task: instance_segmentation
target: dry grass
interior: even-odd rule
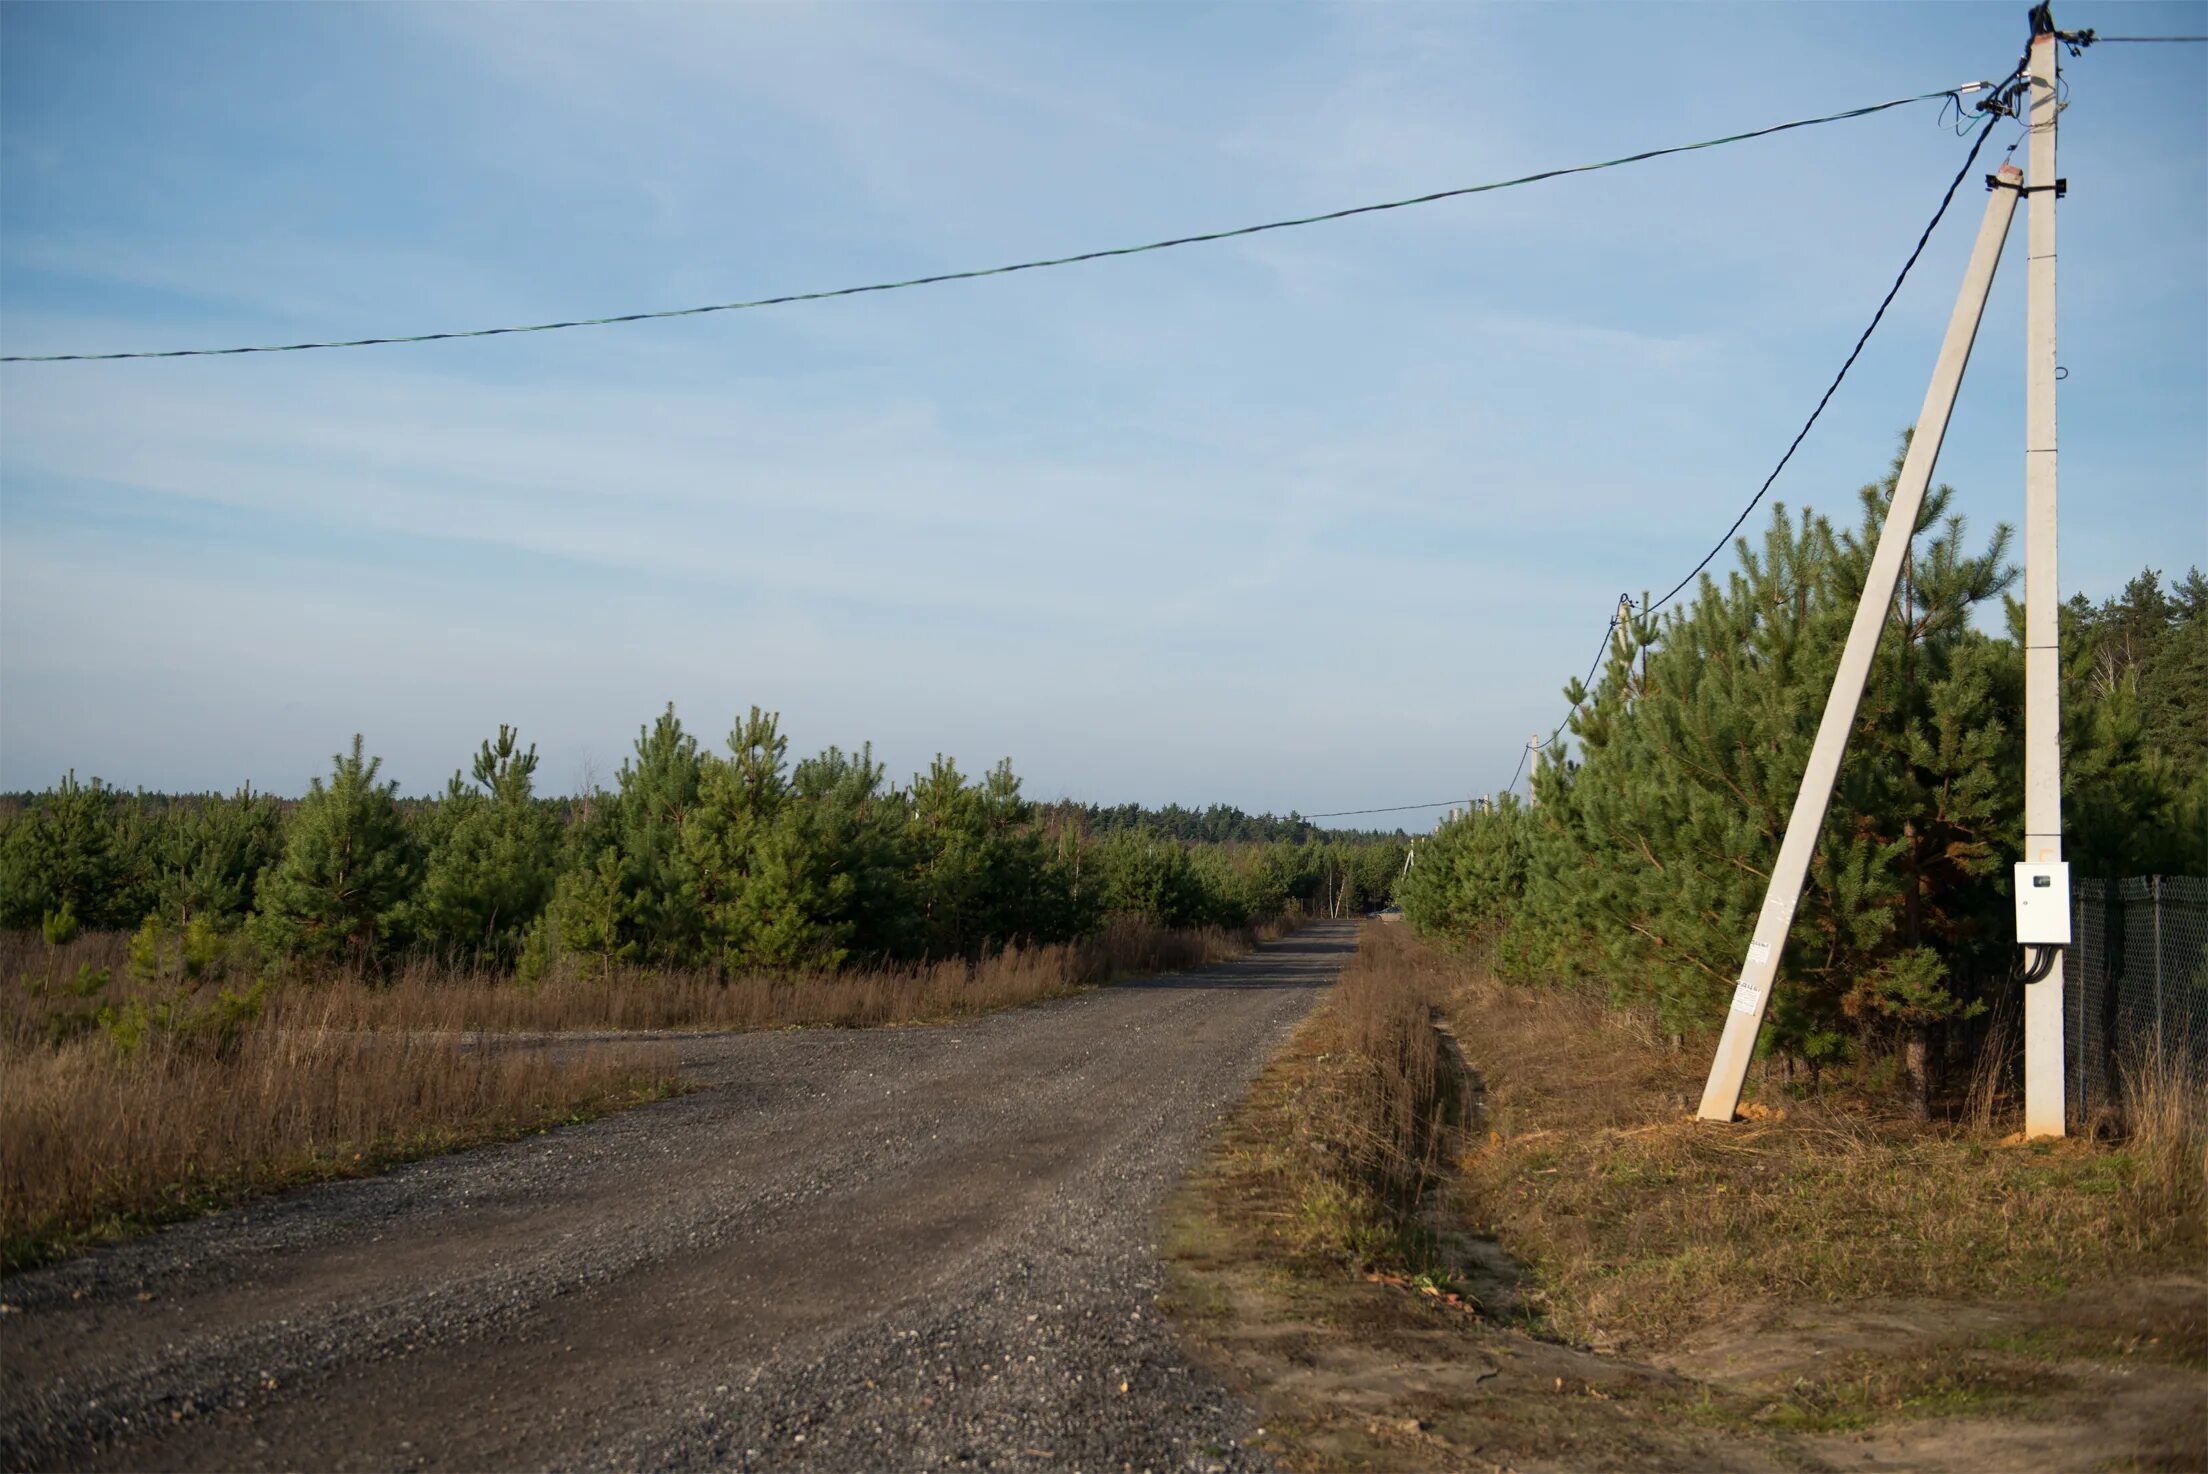
[[[2130,1151],[2140,1160],[2142,1185],[2157,1196],[2158,1216],[2199,1226],[2208,1218],[2208,1084],[2195,1061],[2183,1054],[2154,1047],[2122,1070],[2122,1107]]]
[[[502,1033],[859,1026],[948,1018],[1023,1004],[1124,976],[1220,962],[1288,929],[1288,920],[1240,932],[1175,932],[1123,919],[1078,945],[1013,949],[983,962],[799,977],[627,971],[604,977],[564,975],[527,988],[502,975],[413,962],[386,979],[348,976],[257,981],[251,953],[232,949],[185,972],[180,950],[132,966],[128,937],[86,936],[58,949],[21,934],[0,936],[0,1269],[17,1268],[83,1242],[122,1234],[277,1186],[372,1171],[396,1161],[510,1136],[656,1097],[677,1087],[662,1052],[642,1043],[525,1051],[471,1048],[471,1036]]]
[[[709,970],[623,969],[607,975],[571,970],[528,987],[501,973],[422,960],[407,961],[387,977],[340,974],[272,989],[265,1012],[274,1023],[348,1030],[519,1031],[740,1030],[780,1027],[858,1027],[949,1018],[1016,1006],[1127,976],[1176,970],[1226,960],[1289,930],[1289,918],[1245,929],[1174,931],[1121,916],[1094,937],[1072,944],[1012,948],[980,962],[957,960],[915,967],[808,975],[723,975]],[[33,935],[0,933],[0,975],[15,986],[0,988],[0,1039],[28,1046],[90,1025],[100,1006],[119,1006],[136,996],[156,1003],[176,992],[169,980],[142,981],[128,975],[128,938],[115,934],[89,935],[50,950]],[[111,974],[108,985],[88,1000],[73,996],[69,983],[86,968]]]
[[[1242,1164],[1253,1174],[1276,1179],[1265,1191],[1292,1203],[1300,1247],[1370,1268],[1417,1272],[1431,1268],[1431,1236],[1418,1221],[1426,1196],[1447,1170],[1449,1132],[1459,1083],[1434,1019],[1450,978],[1438,961],[1406,950],[1399,928],[1369,926],[1325,1003],[1301,1029],[1260,1092],[1293,1126],[1278,1148]]]
[[[1259,1404],[1266,1456],[1285,1468],[2142,1468],[2201,1469],[2200,1394],[2208,1321],[2199,1293],[2203,1109],[2198,1085],[2159,1061],[2138,1073],[2126,1140],[2005,1147],[1993,1133],[1868,1112],[1862,1100],[1788,1101],[1726,1128],[1692,1121],[1707,1053],[1674,1051],[1649,1022],[1570,994],[1498,986],[1481,966],[1375,926],[1338,991],[1267,1068],[1169,1214],[1170,1307],[1204,1357]],[[1432,1030],[1437,1083],[1457,1069],[1474,1101],[1453,1123],[1420,1092],[1422,1001],[1440,998],[1465,1062]],[[1381,1189],[1426,1180],[1425,1211],[1406,1214]],[[1428,1131],[1443,1138],[1438,1184],[1419,1145]]]
[[[104,1033],[51,1048],[0,1047],[0,1268],[17,1269],[78,1244],[112,1238],[277,1186],[373,1172],[397,1161],[520,1134],[660,1096],[673,1089],[671,1062],[649,1045],[591,1046],[572,1051],[484,1051],[422,1037],[379,1038],[319,1029],[276,1028],[263,1023],[242,1030],[218,1048],[202,1035],[152,1035],[125,1054]]]
[[[2139,1078],[2140,1111],[2127,1140],[2010,1145],[1962,1125],[1924,1124],[1855,1100],[1792,1100],[1747,1108],[1754,1119],[1719,1127],[1691,1119],[1707,1058],[1699,1051],[1675,1052],[1589,998],[1506,986],[1460,962],[1451,1008],[1467,1057],[1483,1078],[1482,1118],[1459,1163],[1459,1210],[1533,1264],[1556,1328],[1573,1337],[1665,1347],[1749,1304],[1824,1303],[1906,1296],[2028,1298],[2122,1273],[2197,1264],[2202,1242],[2203,1134],[2208,1108],[2199,1084],[2168,1069]]]

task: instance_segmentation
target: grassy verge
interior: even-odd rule
[[[56,1048],[0,1049],[0,1269],[20,1269],[81,1246],[112,1240],[277,1188],[372,1173],[404,1160],[525,1134],[662,1097],[680,1088],[664,1051],[647,1046],[597,1046],[571,1052],[470,1050],[448,1042],[286,1030],[263,1025],[238,1031],[220,1044],[186,1035],[147,1037],[125,1052],[105,1037],[75,1040]]]
[[[1753,1119],[1717,1128],[1690,1118],[1708,1059],[1655,1041],[1592,1000],[1502,985],[1463,967],[1449,1005],[1483,1085],[1480,1128],[1461,1155],[1455,1189],[1460,1214],[1508,1244],[1537,1270],[1542,1304],[1556,1330],[1574,1339],[1668,1350],[1751,1306],[1817,1306],[1919,1296],[1994,1300],[2042,1297],[2116,1277],[2199,1265],[2208,1117],[2197,1086],[2169,1078],[2147,1083],[2160,1111],[2128,1140],[2018,1144],[1961,1126],[1922,1123],[1857,1099],[1779,1099],[1750,1107]]]
[[[1096,936],[1071,944],[1010,948],[980,961],[816,974],[725,974],[709,970],[574,967],[531,985],[496,971],[415,958],[382,975],[335,971],[306,982],[269,984],[254,1003],[263,1017],[294,1026],[342,1030],[527,1031],[740,1030],[783,1027],[859,1027],[942,1019],[1017,1006],[1128,976],[1176,970],[1229,959],[1293,926],[1290,918],[1239,929],[1170,930],[1130,917],[1116,917]],[[159,1010],[186,993],[216,998],[216,984],[236,975],[241,985],[263,971],[256,959],[226,952],[212,958],[194,980],[181,976],[181,953],[157,949],[149,967],[145,948],[123,934],[88,934],[56,949],[25,933],[0,933],[0,975],[15,985],[0,991],[0,1039],[28,1045],[94,1031],[102,1011]]]
[[[1835,1100],[1778,1100],[1729,1128],[1691,1120],[1704,1057],[1676,1051],[1586,999],[1507,987],[1391,928],[1370,927],[1339,991],[1265,1074],[1171,1214],[1174,1305],[1196,1345],[1265,1410],[1267,1448],[1288,1467],[1903,1467],[2196,1468],[2208,1460],[2198,1409],[2208,1400],[2208,1287],[2202,1283],[2202,1113],[2199,1086],[2164,1075],[2139,1082],[2130,1139],[2031,1147]],[[1428,1048],[1441,1065],[1433,1088],[1420,1094]],[[1424,1116],[1386,1103],[1423,1098]]]
[[[555,978],[527,988],[504,976],[414,963],[388,979],[338,975],[311,981],[250,978],[233,955],[196,959],[117,936],[84,937],[58,949],[19,935],[0,941],[0,1097],[0,1270],[13,1270],[275,1189],[373,1172],[402,1161],[525,1134],[666,1096],[681,1089],[671,1058],[650,1044],[596,1043],[545,1049],[472,1049],[464,1036],[487,1032],[860,1026],[950,1018],[1015,1006],[1124,977],[1222,961],[1287,930],[1287,922],[1239,931],[1174,932],[1124,919],[1079,945],[1013,949],[981,962],[798,978],[630,971]]]

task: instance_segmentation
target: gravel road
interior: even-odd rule
[[[703,1467],[1141,1469],[1245,1468],[1249,1413],[1183,1359],[1154,1305],[1164,1281],[1153,1247],[1159,1206],[1216,1120],[1335,975],[1355,944],[1352,924],[1320,924],[1238,961],[946,1027],[688,1037],[672,1044],[698,1092],[580,1127],[269,1200],[0,1282],[0,1464],[20,1467],[414,1469]]]

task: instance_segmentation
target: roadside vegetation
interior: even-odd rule
[[[416,1157],[513,1137],[663,1097],[681,1089],[671,1057],[647,1045],[594,1045],[569,1052],[462,1049],[451,1040],[244,1021],[220,1003],[205,1011],[48,1047],[0,1048],[0,1270],[19,1270],[80,1246],[116,1239],[264,1191],[374,1172]]]
[[[1741,1120],[1699,1123],[1693,1111],[1893,483],[1865,487],[1854,527],[1780,511],[1735,570],[1616,632],[1593,686],[1571,683],[1570,740],[1545,748],[1532,779],[1537,804],[1463,814],[1418,843],[1396,895],[1407,926],[1370,925],[1340,987],[1263,1077],[1172,1215],[1176,1304],[1198,1343],[1263,1405],[1272,1454],[1290,1467],[2202,1467],[2208,1464],[2208,1077],[2185,1030],[2110,1035],[2118,1101],[2062,1142],[2021,1142],[2009,868],[2020,836],[2021,638],[1979,627],[2014,583],[2006,528],[1974,543],[1942,489],[1929,500],[1796,916]],[[2066,847],[2080,876],[2208,875],[2208,581],[2196,569],[2169,590],[2149,571],[2101,606],[2075,599],[2063,613]]]
[[[2134,1074],[2125,1136],[2024,1145],[1968,1120],[1925,1122],[1883,1095],[1800,1083],[1729,1128],[1692,1119],[1705,1057],[1596,995],[1512,984],[1395,926],[1369,925],[1341,988],[1264,1075],[1171,1215],[1175,1307],[1201,1349],[1261,1402],[1272,1454],[1294,1468],[1659,1464],[1719,1468],[1816,1467],[1846,1450],[1930,1466],[2198,1468],[2208,1449],[2198,1417],[2208,1366],[2208,1117],[2200,1085],[2171,1062]]]
[[[1636,616],[1613,644],[1592,689],[1572,682],[1571,740],[1545,749],[1532,780],[1538,806],[1503,805],[1447,823],[1421,845],[1397,899],[1416,928],[1453,946],[1480,946],[1506,980],[1583,989],[1676,1035],[1698,1035],[1723,1019],[1891,491],[1891,479],[1861,491],[1862,515],[1852,528],[1779,510],[1757,547],[1741,541],[1739,567],[1650,619]],[[1807,1075],[1876,1083],[1922,1114],[1967,1089],[1990,1014],[2020,1000],[2009,874],[2021,837],[2021,607],[2010,601],[2006,636],[1978,628],[2014,583],[2006,528],[1974,541],[1940,488],[1928,501],[1905,586],[1879,650],[1791,933],[1763,1035],[1775,1080]],[[2074,599],[2064,610],[2063,768],[2067,855],[2077,876],[2208,875],[2208,580],[2196,568],[2169,590],[2149,571],[2101,606]]]
[[[73,777],[0,810],[0,1268],[260,1191],[516,1134],[654,1098],[680,1086],[664,1052],[620,1040],[508,1049],[514,1035],[891,1024],[944,1019],[1032,1002],[1126,976],[1220,961],[1286,929],[1306,910],[1377,905],[1401,865],[1402,843],[1386,836],[1324,837],[1293,820],[1297,838],[1193,844],[1117,809],[1093,837],[1078,806],[1039,812],[1004,764],[975,782],[941,759],[904,789],[890,785],[866,749],[789,763],[776,718],[755,710],[737,723],[724,757],[705,751],[670,711],[642,731],[614,789],[556,801],[535,794],[536,753],[504,727],[436,800],[402,800],[358,738],[304,798],[131,795]],[[1213,809],[1209,821],[1232,833],[1280,823]]]
[[[1674,1048],[1645,1020],[1605,1008],[1597,998],[1503,984],[1474,964],[1458,962],[1447,1008],[1478,1078],[1479,1108],[1457,1158],[1452,1211],[1523,1259],[1535,1277],[1529,1300],[1556,1335],[1638,1353],[1674,1349],[1751,1307],[1845,1306],[1907,1298],[2024,1302],[2140,1274],[2194,1270],[2208,1251],[2208,1118],[2200,1083],[2178,1062],[2151,1062],[2132,1076],[2131,1131],[2112,1140],[2026,1143],[1968,1122],[1923,1122],[1880,1096],[1802,1085],[1769,1096],[1731,1128],[1692,1118],[1708,1061],[1705,1051]],[[1414,940],[1404,950],[1434,956]]]
[[[1090,834],[1082,808],[1037,809],[1002,762],[976,781],[942,757],[905,787],[890,784],[869,751],[828,750],[792,765],[777,717],[754,709],[735,724],[722,755],[705,748],[669,709],[641,732],[614,788],[548,801],[535,793],[536,752],[503,726],[435,800],[402,800],[358,737],[303,798],[131,795],[68,775],[53,789],[0,808],[0,926],[64,940],[80,931],[130,931],[145,926],[248,940],[270,964],[309,976],[337,968],[363,974],[422,959],[523,982],[642,969],[820,973],[986,958],[1008,947],[1081,943],[1117,914],[1176,930],[1244,927],[1290,909],[1353,913],[1382,902],[1402,865],[1404,841],[1378,836],[1193,844],[1112,811],[1108,832]]]
[[[1018,1005],[1129,975],[1191,967],[1233,956],[1285,930],[1286,920],[1246,928],[1173,931],[1134,917],[1117,917],[1081,942],[1010,948],[987,959],[812,976],[639,970],[563,975],[526,987],[491,969],[459,970],[419,959],[384,972],[329,968],[310,980],[267,971],[251,942],[146,928],[126,939],[105,933],[55,945],[22,936],[0,937],[0,970],[15,982],[0,998],[0,1270],[20,1268],[81,1244],[112,1238],[269,1189],[379,1170],[396,1161],[510,1137],[660,1098],[683,1088],[665,1048],[595,1035],[556,1047],[508,1047],[517,1035],[561,1031],[853,1026],[936,1020]]]

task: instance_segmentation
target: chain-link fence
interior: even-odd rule
[[[2198,1073],[2208,1073],[2208,879],[2193,877],[2147,877],[2112,881],[2080,880],[2073,883],[2071,944],[2064,952],[2066,1093],[2073,1116],[2089,1116],[2122,1100],[2122,1071],[2155,1052],[2186,1059]]]

